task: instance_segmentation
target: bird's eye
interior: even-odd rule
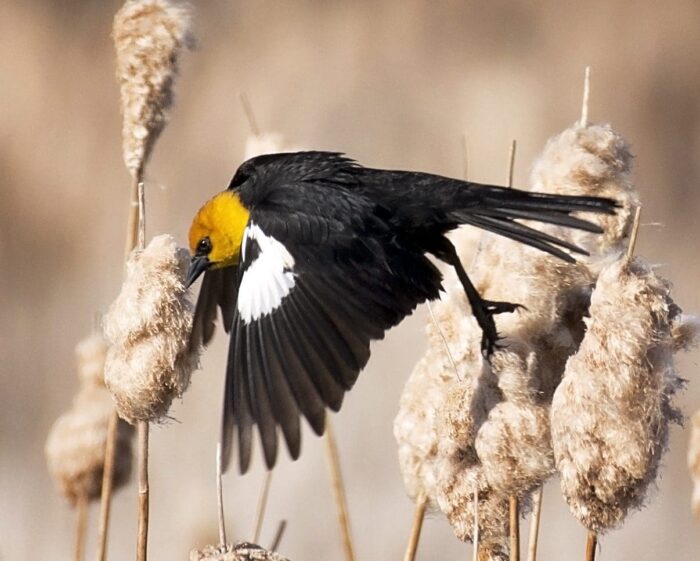
[[[205,237],[200,239],[197,245],[196,250],[197,254],[201,255],[205,255],[209,253],[212,249],[212,245],[209,237]]]

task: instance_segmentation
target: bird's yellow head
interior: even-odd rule
[[[237,194],[231,191],[225,191],[218,194],[208,201],[198,212],[194,218],[189,233],[189,244],[192,257],[186,283],[189,287],[207,268],[221,268],[238,264],[239,260],[244,229],[247,225],[249,217],[249,212],[241,202]]]

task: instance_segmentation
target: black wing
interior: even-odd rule
[[[193,325],[189,343],[191,349],[203,345],[207,345],[213,337],[217,315],[217,308],[221,310],[224,328],[226,332],[230,332],[237,295],[237,267],[222,268],[205,272],[194,312]]]
[[[370,356],[370,340],[383,338],[385,331],[396,324],[426,299],[437,297],[442,276],[422,253],[402,247],[393,239],[374,203],[342,187],[299,182],[272,189],[264,201],[258,200],[245,232],[228,358],[223,427],[224,463],[227,467],[235,428],[238,438],[239,462],[242,473],[250,466],[253,427],[257,425],[267,466],[274,466],[278,450],[277,435],[279,427],[293,459],[300,454],[300,417],[304,417],[317,434],[324,433],[325,409],[340,410],[345,392],[351,389]]]

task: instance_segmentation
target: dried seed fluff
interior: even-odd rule
[[[601,272],[592,298],[586,334],[577,353],[568,360],[564,379],[554,394],[551,415],[553,445],[563,493],[575,517],[588,529],[601,532],[620,525],[630,511],[642,505],[649,485],[655,480],[663,451],[667,445],[669,423],[681,419],[671,402],[672,396],[683,385],[674,370],[673,355],[677,343],[673,340],[673,323],[683,320],[669,296],[669,287],[644,261],[624,259],[607,266]]]
[[[583,127],[577,124],[549,140],[543,152],[534,165],[531,176],[532,190],[537,192],[608,197],[617,200],[621,206],[614,215],[588,214],[585,218],[602,227],[604,233],[596,236],[586,232],[551,227],[557,234],[589,251],[592,257],[585,261],[598,272],[606,258],[612,254],[620,254],[627,246],[627,240],[631,232],[634,210],[640,204],[631,180],[631,168],[632,156],[625,140],[608,125],[591,125]]]
[[[59,417],[50,430],[45,447],[49,470],[59,490],[73,504],[82,497],[91,500],[100,498],[108,425],[114,410],[114,405],[109,393],[104,386],[103,377],[106,352],[106,344],[103,338],[97,334],[89,337],[77,345],[76,350],[81,387],[70,410]],[[131,469],[132,453],[131,443],[133,431],[126,423],[120,422],[118,426],[114,472],[114,483],[115,489],[123,485],[128,481]]]
[[[173,101],[173,84],[178,72],[179,60],[183,48],[190,47],[193,43],[189,10],[184,5],[165,0],[127,0],[115,17],[112,33],[116,49],[117,75],[120,87],[123,122],[123,155],[126,166],[134,177],[141,173],[155,143],[167,121],[167,113]]]
[[[198,367],[199,349],[188,349],[189,335],[192,324],[193,304],[183,283],[189,260],[188,250],[177,247],[172,236],[164,235],[154,238],[144,250],[133,252],[128,261],[126,277],[119,295],[111,307],[105,319],[105,333],[112,345],[108,353],[105,374],[107,386],[114,396],[120,416],[133,424],[139,420],[158,421],[165,416],[174,398],[180,397],[188,387],[192,371]]]
[[[250,543],[241,542],[234,545],[208,545],[200,550],[193,550],[190,554],[190,561],[288,561],[288,559],[276,553]]]

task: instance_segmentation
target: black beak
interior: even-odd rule
[[[205,271],[212,265],[207,256],[203,255],[195,255],[191,260],[188,270],[185,282],[185,288],[190,287],[197,279]]]

